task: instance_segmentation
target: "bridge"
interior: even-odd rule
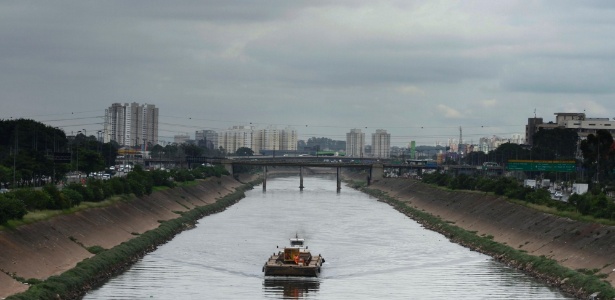
[[[457,174],[474,174],[478,173],[492,175],[503,175],[505,168],[500,166],[443,165],[429,164],[416,160],[406,160],[402,163],[398,160],[388,159],[356,158],[321,156],[298,156],[294,157],[280,156],[260,156],[256,157],[215,158],[201,157],[187,157],[183,160],[145,159],[143,164],[147,166],[162,165],[170,165],[181,166],[186,165],[189,169],[195,164],[210,164],[223,165],[230,174],[234,174],[237,166],[257,166],[262,167],[264,176],[263,189],[266,190],[266,186],[268,167],[298,167],[300,180],[299,188],[303,190],[303,169],[315,167],[336,169],[337,185],[337,190],[341,190],[341,168],[351,168],[368,170],[367,181],[369,186],[371,181],[380,180],[385,177],[385,169],[392,173],[415,172],[420,176],[425,170],[441,170]]]
[[[341,191],[341,168],[350,168],[369,169],[368,184],[373,180],[381,179],[384,172],[384,166],[381,164],[358,162],[343,162],[338,161],[332,162],[330,161],[326,162],[321,159],[320,161],[301,159],[299,160],[291,159],[234,159],[232,160],[223,160],[219,162],[226,167],[225,168],[233,175],[235,166],[259,166],[263,167],[264,180],[263,181],[263,190],[266,190],[268,167],[298,167],[300,180],[299,186],[300,190],[304,188],[303,181],[303,168],[318,167],[335,168],[336,170],[337,191]]]

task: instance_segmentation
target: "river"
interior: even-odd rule
[[[411,219],[372,197],[347,187],[337,194],[335,177],[318,176],[304,178],[304,191],[299,191],[299,177],[268,178],[266,193],[260,185],[246,193],[246,197],[223,212],[202,218],[195,228],[181,233],[168,243],[142,258],[127,271],[87,294],[83,299],[568,299],[572,298],[486,256],[450,242],[442,235],[425,229]],[[278,246],[284,247],[295,234],[306,239],[306,243],[313,254],[321,254],[326,260],[320,277],[291,279],[263,277],[262,265]]]

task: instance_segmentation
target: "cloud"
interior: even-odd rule
[[[484,107],[488,108],[491,107],[495,107],[498,103],[498,101],[494,99],[487,99],[489,100],[485,100],[481,101],[481,105]]]
[[[408,95],[423,96],[426,94],[423,90],[416,86],[410,85],[404,85],[396,88],[397,91],[401,94]]]
[[[440,104],[436,107],[440,114],[444,115],[445,118],[457,119],[462,118],[462,114],[459,111],[448,106],[443,104]]]
[[[159,0],[139,1],[60,2],[0,2],[0,91],[0,118],[79,111],[100,110],[96,118],[87,122],[87,132],[100,130],[104,109],[114,102],[148,102],[160,108],[161,119],[177,116],[161,127],[166,133],[195,128],[225,128],[250,122],[266,124],[299,124],[308,131],[299,135],[327,136],[343,139],[349,127],[384,128],[405,142],[411,137],[421,144],[437,137],[443,140],[463,126],[465,135],[471,136],[474,127],[485,128],[483,132],[473,131],[475,141],[482,135],[522,133],[526,122],[536,108],[538,116],[548,118],[558,111],[587,112],[588,116],[615,117],[613,97],[615,93],[615,11],[613,1],[463,1],[372,1],[362,0],[322,1],[318,0],[233,2],[224,0],[184,1],[173,3]],[[508,125],[496,132],[487,132],[501,124]]]

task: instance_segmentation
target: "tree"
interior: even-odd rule
[[[615,161],[614,140],[610,133],[606,130],[598,130],[595,135],[590,133],[587,138],[581,142],[580,147],[583,157],[583,165],[587,170],[590,177],[594,177],[596,181],[600,181],[602,179],[607,179],[612,176],[612,172],[610,172],[615,166]]]
[[[471,152],[467,154],[464,158],[466,164],[471,165],[482,165],[482,163],[486,162],[488,157],[484,152],[480,151],[476,152]]]
[[[501,145],[496,149],[488,153],[488,161],[500,163],[498,164],[503,165],[510,160],[515,159],[527,159],[529,152],[521,146],[517,144],[510,143],[506,143]]]
[[[577,149],[578,135],[575,130],[567,128],[556,128],[552,129],[542,129],[533,135],[534,143],[532,150],[532,156],[536,159],[575,159]]]
[[[253,156],[254,154],[254,153],[252,149],[247,147],[241,147],[239,148],[238,148],[235,154],[238,156]]]
[[[203,150],[203,149],[193,144],[189,144],[185,143],[187,144],[181,144],[180,148],[186,156],[197,157],[203,156],[202,155],[204,151]]]

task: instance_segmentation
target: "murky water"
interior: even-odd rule
[[[426,230],[409,218],[371,197],[346,187],[338,195],[334,178],[320,177],[306,177],[304,181],[305,189],[300,192],[298,177],[269,179],[265,193],[260,186],[247,193],[247,197],[225,211],[202,219],[196,228],[182,233],[173,240],[142,259],[126,272],[86,295],[85,299],[569,299],[565,295],[495,261],[489,257],[449,242],[442,235]],[[321,254],[326,260],[320,277],[292,279],[263,277],[262,265],[272,253],[277,251],[276,245],[285,246],[296,233],[305,239],[313,254]]]

